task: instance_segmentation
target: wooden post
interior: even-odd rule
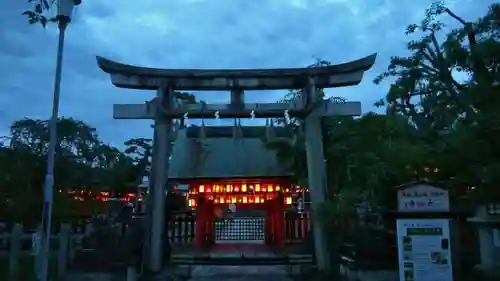
[[[232,91],[231,89],[230,107],[234,109],[242,109],[245,107],[244,90],[240,89],[233,89]]]
[[[158,272],[162,269],[163,261],[163,240],[165,217],[164,219],[165,205],[165,189],[167,186],[169,161],[170,138],[172,127],[172,119],[163,117],[162,112],[157,112],[155,120],[154,142],[153,146],[152,173],[153,177],[152,184],[153,195],[152,202],[151,225],[149,251],[150,257],[148,269],[152,272]],[[158,92],[157,98],[163,109],[168,110],[171,108],[173,99],[173,89],[169,88],[160,88]]]
[[[58,260],[58,264],[57,268],[58,272],[58,276],[61,277],[66,273],[68,259],[69,255],[68,251],[69,249],[70,237],[71,230],[70,232],[71,225],[67,223],[63,223],[61,227],[59,235],[59,239]]]
[[[308,179],[313,211],[316,215],[320,207],[326,200],[326,190],[327,186],[326,177],[325,164],[322,135],[320,120],[320,116],[313,110],[310,115],[306,117],[304,121],[305,129],[305,142],[307,155]],[[329,270],[331,266],[329,253],[326,241],[326,232],[315,217],[313,227],[314,243],[316,258],[316,264],[318,269],[325,272]],[[314,103],[317,99],[316,87],[313,79],[309,77],[307,88],[305,89],[306,99],[309,103]]]
[[[23,228],[22,224],[14,224],[11,233],[10,237],[9,260],[9,268],[8,281],[18,281],[17,276],[19,272],[19,260],[21,257],[21,241],[23,234]]]

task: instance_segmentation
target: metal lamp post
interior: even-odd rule
[[[65,33],[66,28],[70,21],[74,7],[81,4],[81,0],[57,0],[57,14],[59,34],[55,77],[53,93],[52,115],[49,124],[49,141],[47,167],[44,184],[44,197],[42,217],[41,238],[41,247],[38,252],[37,257],[37,278],[41,281],[47,281],[48,275],[48,268],[50,252],[50,242],[53,195],[55,156],[55,152],[57,144],[57,127],[59,106],[61,77],[64,45]]]

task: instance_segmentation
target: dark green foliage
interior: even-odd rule
[[[327,217],[353,211],[357,203],[367,202],[386,210],[394,209],[395,201],[394,186],[419,179],[427,179],[440,182],[443,186],[451,188],[453,196],[475,198],[478,193],[490,199],[500,196],[497,187],[500,181],[500,167],[498,163],[500,148],[497,143],[500,138],[500,63],[500,47],[499,40],[500,4],[492,5],[487,14],[473,22],[462,19],[438,1],[429,8],[422,22],[408,26],[407,34],[418,33],[422,37],[407,44],[408,57],[392,57],[386,72],[379,75],[374,82],[379,83],[386,78],[393,81],[386,96],[375,104],[380,107],[385,105],[387,115],[369,113],[359,118],[342,117],[326,118],[322,121],[324,147],[328,180],[329,202],[324,211]],[[302,140],[303,131],[295,121],[298,142],[293,143],[279,142],[268,144],[269,148],[276,150],[278,157],[304,182],[306,175],[305,150]],[[443,17],[450,17],[459,23],[460,27],[450,31],[441,43],[438,39],[444,31],[444,24],[438,20]],[[301,92],[295,89],[286,95],[284,102],[290,102]]]

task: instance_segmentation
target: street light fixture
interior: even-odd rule
[[[52,217],[53,192],[54,178],[55,154],[57,143],[57,127],[59,106],[61,77],[64,45],[65,33],[66,28],[70,21],[74,7],[81,4],[82,0],[57,0],[57,16],[59,33],[57,55],[56,68],[53,95],[52,114],[49,123],[49,142],[47,163],[47,167],[44,184],[44,198],[42,215],[41,240],[41,247],[37,254],[37,278],[41,281],[47,281],[48,275],[48,268],[50,252],[50,241]]]

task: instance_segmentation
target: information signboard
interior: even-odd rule
[[[397,226],[400,281],[453,281],[451,254],[450,247],[450,223],[448,219],[397,219]]]
[[[449,201],[449,194],[447,190],[435,187],[424,183],[420,183],[398,191],[397,197],[398,203],[398,212],[419,212],[421,213],[426,212],[447,212],[450,210]]]

